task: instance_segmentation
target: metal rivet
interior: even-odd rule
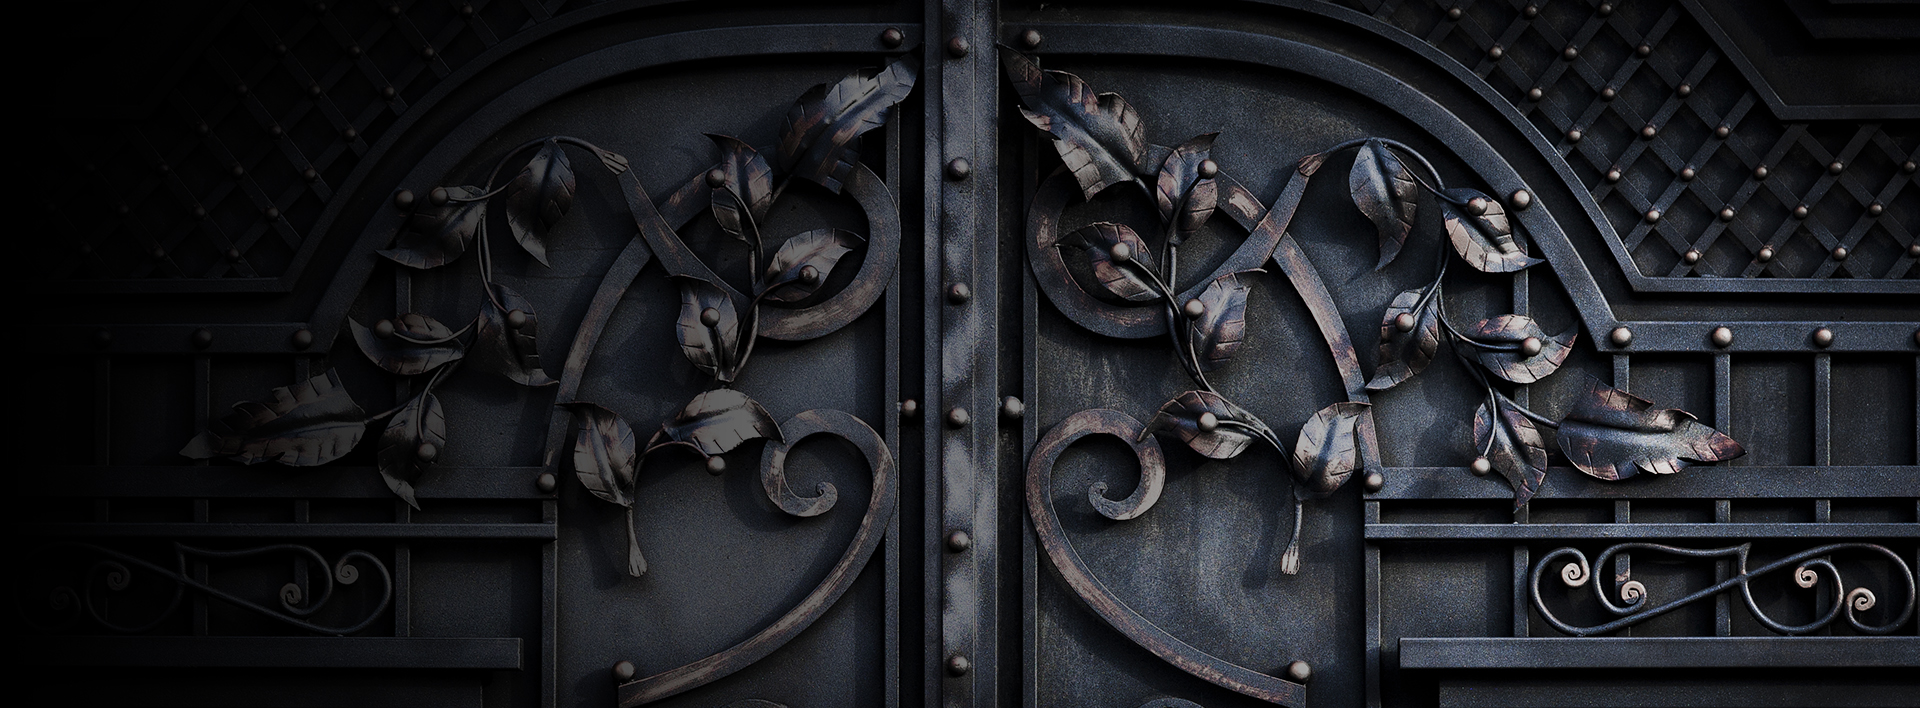
[[[1520,349],[1521,353],[1529,357],[1538,355],[1542,351],[1543,345],[1541,340],[1537,337],[1529,336],[1522,340]]]
[[[513,309],[506,314],[505,321],[506,326],[512,329],[520,329],[528,325],[529,320],[529,316],[524,310],[518,309]],[[705,320],[704,311],[702,320]]]
[[[92,339],[93,343],[96,347],[103,348],[110,346],[113,338],[112,332],[104,328],[96,330],[93,334]]]
[[[280,210],[276,207],[269,207],[263,211],[264,217],[269,220],[277,220],[280,218],[281,214]]]
[[[1614,167],[1605,174],[1604,178],[1609,184],[1619,182],[1623,175],[1622,171],[1618,167]]]
[[[1661,212],[1657,210],[1649,210],[1643,215],[1646,222],[1651,223],[1657,223],[1661,217]]]
[[[1908,246],[1907,255],[1911,258],[1920,259],[1920,241],[1916,241]]]
[[[1692,181],[1697,175],[1697,171],[1692,167],[1686,167],[1681,170],[1678,177],[1683,181]]]
[[[437,446],[429,442],[422,442],[416,449],[416,455],[417,459],[423,462],[431,462],[437,458],[438,450]]]
[[[1464,12],[1462,8],[1456,6],[1447,10],[1447,18],[1452,21],[1459,21],[1463,16]]]
[[[401,12],[401,8],[397,5],[390,5],[387,9],[389,14],[394,16],[398,16]]]
[[[1606,17],[1610,15],[1613,10],[1613,5],[1610,3],[1603,3],[1598,6],[1597,10],[1599,17]]]
[[[1683,98],[1690,96],[1693,90],[1692,85],[1683,83],[1677,87],[1676,91],[1677,95]]]
[[[1651,139],[1657,135],[1658,131],[1657,127],[1651,124],[1648,124],[1641,129],[1640,134],[1645,139]]]
[[[1206,310],[1205,304],[1197,299],[1190,299],[1183,305],[1183,313],[1190,319],[1197,319],[1204,315]]]
[[[1624,347],[1630,345],[1633,339],[1633,334],[1629,328],[1624,326],[1614,328],[1610,335],[1610,339],[1614,346],[1619,347]]]
[[[623,660],[613,665],[612,670],[614,678],[618,681],[624,682],[632,680],[636,674],[636,668],[632,662]]]
[[[245,95],[249,93],[250,89],[248,85],[244,83],[240,83],[235,86],[235,92],[241,95]]]
[[[1823,348],[1828,347],[1833,343],[1835,336],[1833,332],[1827,328],[1823,327],[1815,330],[1812,334],[1812,340],[1815,345]]]
[[[1467,202],[1465,209],[1468,214],[1475,216],[1484,216],[1489,206],[1489,201],[1483,197],[1474,197]]]
[[[956,429],[964,427],[968,424],[970,417],[967,411],[961,407],[954,407],[948,413],[946,417],[946,421],[949,426]]]
[[[799,281],[804,284],[810,286],[818,285],[820,281],[820,273],[817,267],[813,265],[804,265],[800,270],[799,275]]]
[[[1369,472],[1362,480],[1363,486],[1367,492],[1376,493],[1383,489],[1385,481],[1383,475],[1379,472]]]
[[[1123,242],[1117,243],[1110,249],[1110,256],[1111,260],[1117,263],[1126,263],[1132,260],[1133,255],[1131,246]]]
[[[536,477],[536,488],[543,493],[552,493],[557,487],[557,477],[552,473],[542,473]]]
[[[1884,213],[1884,207],[1881,203],[1876,201],[1870,204],[1867,211],[1870,216],[1879,217]]]
[[[1503,58],[1504,54],[1504,48],[1497,44],[1491,47],[1488,51],[1489,58],[1495,60],[1499,60]]]
[[[268,129],[269,136],[278,137],[284,135],[284,129],[278,124],[273,124]]]
[[[1570,45],[1564,49],[1562,55],[1565,60],[1570,61],[1577,59],[1579,52],[1577,48]]]
[[[1770,172],[1766,165],[1760,165],[1755,168],[1753,172],[1754,179],[1763,180],[1767,178]]]
[[[1763,246],[1756,255],[1757,260],[1761,263],[1766,263],[1772,260],[1775,254],[1774,249],[1770,246]]]
[[[395,323],[389,319],[382,319],[376,323],[373,329],[375,336],[381,339],[387,339],[393,337],[397,330]]]
[[[717,308],[712,307],[708,307],[701,310],[699,317],[701,324],[707,327],[714,327],[719,323],[720,317],[720,313]]]
[[[1602,89],[1600,96],[1603,100],[1610,101],[1617,97],[1617,92],[1615,88],[1611,86],[1609,86]]]
[[[345,140],[352,141],[356,140],[358,136],[358,132],[355,128],[349,127],[342,131],[342,135]]]
[[[114,209],[117,214],[124,215],[129,213],[130,208],[126,203],[121,203],[116,205]]]
[[[242,260],[243,254],[236,248],[229,248],[225,255],[230,262],[238,262]]]
[[[705,182],[708,187],[712,189],[719,189],[725,185],[727,178],[726,170],[715,168],[708,171],[705,176]]]
[[[1196,168],[1198,177],[1202,179],[1211,179],[1217,176],[1219,171],[1218,163],[1214,160],[1210,159],[1204,159]]]
[[[436,51],[432,46],[422,48],[421,52],[420,52],[423,58],[431,59],[436,55]]]
[[[350,46],[348,49],[348,53],[352,56],[359,57],[363,52],[362,47],[356,44]]]
[[[716,455],[708,457],[705,463],[705,468],[709,474],[717,476],[723,474],[727,467],[727,463],[723,457]]]
[[[402,189],[396,192],[393,198],[393,203],[395,207],[402,209],[409,209],[415,204],[415,195],[409,190]]]
[[[242,165],[236,164],[230,168],[230,173],[235,179],[243,177],[246,173],[246,169]]]
[[[919,411],[919,405],[916,399],[910,399],[902,400],[898,405],[899,413],[904,418],[916,418]]]
[[[1537,5],[1529,4],[1523,8],[1522,15],[1527,19],[1533,19],[1537,17],[1539,12]]]
[[[311,167],[309,167],[302,171],[302,176],[304,180],[309,182],[316,181],[319,176],[317,170]]]
[[[1735,217],[1736,213],[1734,209],[1730,207],[1724,207],[1718,214],[1720,219],[1725,222],[1730,222]]]
[[[1001,403],[1001,414],[1008,419],[1019,419],[1023,417],[1024,413],[1024,404],[1018,397],[1012,396],[1005,396]]]
[[[1470,466],[1470,471],[1477,476],[1485,476],[1492,471],[1491,461],[1486,456],[1478,456],[1472,462]]]
[[[381,89],[380,94],[383,99],[391,100],[397,96],[397,90],[392,86],[386,86]]]
[[[947,293],[947,298],[950,303],[958,305],[966,303],[971,298],[971,292],[969,287],[963,283],[955,283],[948,288]]]
[[[1520,189],[1513,192],[1509,197],[1509,202],[1511,207],[1516,210],[1524,210],[1530,207],[1533,202],[1533,197],[1530,192],[1524,189]]]
[[[295,331],[291,336],[291,342],[295,349],[304,350],[312,346],[314,340],[314,336],[311,330],[306,328],[302,328]]]
[[[167,252],[164,247],[157,245],[148,253],[155,260],[164,260],[167,256]]]
[[[1042,34],[1036,30],[1029,29],[1022,33],[1022,41],[1028,49],[1035,49],[1039,47],[1043,40]]]
[[[1203,433],[1211,433],[1218,429],[1219,421],[1217,414],[1210,412],[1203,412],[1196,421],[1196,425],[1199,431]]]
[[[889,48],[898,48],[903,44],[905,37],[903,32],[897,28],[889,27],[882,32],[879,39],[883,45]]]
[[[959,654],[954,654],[947,660],[946,665],[947,672],[951,675],[957,677],[966,675],[971,670],[971,663],[969,659],[963,655]]]
[[[316,83],[313,83],[308,85],[308,92],[311,97],[319,97],[322,93],[323,90],[321,86]]]
[[[429,203],[434,206],[443,206],[449,201],[450,195],[448,191],[443,187],[436,187],[429,191],[428,199]]]
[[[204,349],[210,346],[213,340],[213,335],[211,331],[205,328],[199,328],[194,331],[191,336],[191,341],[194,347],[200,349]]]
[[[283,43],[278,43],[272,48],[276,55],[285,55],[288,51],[288,47]]]
[[[1542,100],[1544,93],[1542,89],[1537,87],[1528,90],[1527,95],[1528,100],[1536,102]]]
[[[946,49],[949,55],[955,58],[961,58],[967,56],[970,50],[970,44],[964,37],[954,36],[947,41],[946,45]]]
[[[1637,56],[1644,58],[1650,55],[1653,48],[1648,44],[1642,44],[1637,46],[1635,52]]]
[[[1792,214],[1796,219],[1803,219],[1807,218],[1810,212],[1809,208],[1803,204],[1797,206],[1793,209]]]
[[[972,541],[970,536],[965,530],[954,530],[949,533],[946,538],[946,545],[949,550],[956,553],[966,551],[971,547]]]
[[[1711,334],[1711,341],[1714,346],[1722,348],[1729,347],[1733,340],[1733,333],[1730,328],[1722,326],[1713,330]]]
[[[314,10],[317,12],[323,13],[327,11],[328,7],[327,3],[322,2],[314,5]]]
[[[971,166],[969,161],[965,158],[954,158],[947,163],[945,170],[947,177],[952,180],[963,180],[969,177],[971,173]]]
[[[1840,175],[1845,169],[1845,165],[1841,162],[1836,160],[1828,165],[1828,170],[1831,175]]]
[[[1685,263],[1691,265],[1697,263],[1700,259],[1702,254],[1698,249],[1690,249],[1683,254],[1682,258]]]
[[[1916,170],[1917,165],[1915,161],[1910,160],[1903,163],[1901,167],[1902,172],[1908,174],[1913,174]]]
[[[1836,246],[1831,253],[1834,260],[1839,261],[1843,261],[1847,259],[1850,254],[1847,248],[1843,246]]]
[[[1401,332],[1411,332],[1417,323],[1412,313],[1403,312],[1396,315],[1393,324],[1395,329]]]
[[[196,133],[203,135],[207,135],[210,131],[210,127],[206,122],[202,121],[197,123],[195,126]],[[89,165],[89,171],[91,171],[91,165]]]
[[[1714,129],[1714,134],[1716,138],[1725,139],[1730,135],[1730,127],[1726,125],[1721,125]]]
[[[1566,137],[1569,142],[1577,143],[1582,139],[1583,135],[1582,131],[1577,128],[1567,130]]]

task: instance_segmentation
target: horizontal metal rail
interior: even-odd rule
[[[1920,524],[1906,523],[1676,523],[1566,524],[1544,523],[1535,524],[1381,523],[1365,525],[1365,539],[1372,541],[1481,540],[1570,540],[1593,539],[1618,540],[1704,539],[1920,539]]]
[[[15,527],[20,535],[55,538],[151,538],[174,539],[201,538],[275,539],[437,539],[536,540],[549,541],[557,539],[557,525],[546,523],[257,523],[197,523],[189,522],[109,523],[57,523],[23,524]]]
[[[142,498],[353,499],[393,500],[393,496],[373,467],[329,467],[305,470],[281,467],[196,466],[77,466],[44,469],[41,473],[16,475],[15,490],[20,497]],[[534,500],[555,498],[553,493],[539,491],[536,483],[541,467],[478,467],[438,466],[432,482],[415,488],[417,499]]]
[[[521,638],[273,637],[54,637],[35,639],[33,651],[23,653],[21,660],[29,665],[50,666],[214,668],[405,669],[459,669],[518,670],[524,668]]]
[[[1631,479],[1611,482],[1594,479],[1572,468],[1551,467],[1534,500],[1582,499],[1587,500],[1646,499],[1777,499],[1890,498],[1920,498],[1920,466],[1737,466],[1692,467],[1673,475],[1639,475]],[[1384,470],[1385,483],[1380,491],[1366,494],[1366,499],[1380,501],[1489,499],[1512,500],[1513,489],[1499,476],[1476,477],[1465,467],[1391,467]]]
[[[1399,648],[1401,669],[1504,669],[1687,668],[1841,668],[1920,667],[1920,637],[1711,637],[1495,638],[1401,638]]]

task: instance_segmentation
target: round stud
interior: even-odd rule
[[[1776,251],[1769,245],[1761,248],[1756,255],[1758,262],[1763,263],[1770,262],[1773,258]]]
[[[1812,334],[1812,340],[1815,345],[1823,348],[1831,346],[1834,341],[1835,335],[1830,329],[1823,327],[1815,330]]]
[[[423,58],[431,59],[436,55],[436,51],[433,47],[429,46],[421,49],[420,53]]]
[[[1539,9],[1537,5],[1529,4],[1524,7],[1522,11],[1523,17],[1530,20],[1536,18],[1539,13]]]
[[[1487,211],[1489,206],[1489,202],[1486,198],[1480,197],[1474,197],[1467,202],[1465,209],[1468,214],[1475,216],[1483,216]]]
[[[397,16],[401,13],[401,8],[397,5],[391,5],[386,9],[390,15]]]
[[[949,551],[957,553],[970,549],[972,542],[970,535],[965,530],[954,530],[947,535],[946,540],[946,545]]]
[[[394,321],[387,319],[382,319],[376,323],[373,329],[375,336],[382,339],[388,339],[394,336],[397,330]]]
[[[1202,179],[1211,179],[1217,176],[1219,169],[1218,163],[1211,159],[1205,159],[1196,168],[1198,177]]]
[[[1583,137],[1582,131],[1577,128],[1567,130],[1566,136],[1567,142],[1578,143]]]
[[[324,2],[320,2],[322,3],[317,3],[313,6],[315,11],[321,13],[325,13],[328,9],[328,4]]]
[[[395,88],[391,86],[386,86],[381,89],[380,94],[383,99],[388,100],[392,100],[397,96],[397,92]]]
[[[1843,246],[1836,246],[1831,253],[1833,259],[1837,261],[1843,261],[1847,259],[1850,254],[1849,250]]]
[[[323,89],[318,83],[311,83],[308,87],[308,92],[311,97],[319,97],[322,93]]]
[[[1294,661],[1288,664],[1287,671],[1288,678],[1296,683],[1305,683],[1311,678],[1311,670],[1307,662],[1301,661]]]
[[[1721,139],[1727,138],[1730,134],[1730,126],[1724,125],[1724,124],[1715,128],[1714,133],[1715,137]]]
[[[197,219],[204,219],[207,217],[208,213],[203,205],[195,205],[191,211],[191,214]]]
[[[427,442],[422,442],[416,449],[416,458],[422,462],[431,462],[436,459],[439,451],[437,447],[433,443]]]
[[[207,135],[210,131],[210,125],[203,121],[197,123],[195,126],[196,133],[203,135]],[[89,165],[89,171],[93,171],[91,165]]]
[[[1602,89],[1599,95],[1604,101],[1610,101],[1616,98],[1618,94],[1617,90],[1613,86],[1609,86]]]
[[[1522,354],[1529,357],[1536,356],[1542,351],[1543,345],[1541,340],[1536,337],[1529,336],[1522,340],[1520,350]]]
[[[1597,9],[1597,14],[1601,17],[1609,17],[1613,10],[1613,5],[1610,3],[1601,3]]]
[[[1702,255],[1700,251],[1696,249],[1690,249],[1683,254],[1682,259],[1686,264],[1691,265],[1698,263]]]
[[[263,216],[268,220],[278,220],[281,216],[280,210],[276,207],[267,207],[263,212]]]
[[[409,190],[402,189],[396,192],[393,197],[393,203],[395,207],[403,210],[412,208],[415,202],[415,194]]]
[[[623,660],[615,664],[612,668],[612,673],[616,681],[624,682],[632,680],[636,674],[636,668],[632,662]]]
[[[1484,456],[1477,456],[1470,465],[1470,471],[1477,476],[1484,476],[1488,474],[1492,471],[1492,466],[1490,460]]]
[[[1183,313],[1190,319],[1197,319],[1205,314],[1206,309],[1204,303],[1196,299],[1190,299],[1183,305]]]
[[[1504,57],[1504,48],[1497,44],[1491,47],[1488,51],[1488,57],[1493,60],[1497,61]]]
[[[444,187],[436,187],[429,191],[429,203],[434,207],[444,206],[450,200],[450,195]]]
[[[1797,219],[1803,219],[1807,218],[1810,212],[1809,208],[1806,205],[1802,204],[1795,207],[1792,212],[1793,217]]]
[[[1001,415],[1010,420],[1016,420],[1022,418],[1024,414],[1024,404],[1018,397],[1012,396],[1007,396],[1002,399],[1000,409]]]
[[[1110,254],[1111,260],[1117,263],[1126,263],[1132,260],[1133,255],[1132,248],[1128,243],[1116,243],[1111,249]]]
[[[1657,210],[1648,210],[1643,216],[1646,222],[1651,224],[1659,221],[1662,213]]]
[[[1721,348],[1729,347],[1733,340],[1733,333],[1730,328],[1722,326],[1713,330],[1711,334],[1711,341],[1714,346]]]
[[[1652,48],[1649,44],[1644,44],[1644,43],[1637,46],[1634,53],[1639,57],[1644,58],[1650,56]]]
[[[946,662],[946,670],[951,676],[958,677],[963,676],[969,673],[971,669],[971,663],[969,659],[963,655],[959,654],[953,654]]]
[[[115,206],[115,211],[117,214],[124,215],[130,213],[130,207],[124,203],[120,203]]]
[[[156,166],[157,171],[163,174],[169,173],[171,168],[167,163],[163,162]]]
[[[1447,10],[1446,16],[1451,21],[1459,21],[1463,16],[1464,12],[1462,8],[1456,6]]]
[[[103,328],[97,330],[93,333],[92,340],[93,344],[99,348],[105,348],[111,345],[113,337],[111,331]]]
[[[1610,339],[1613,345],[1617,347],[1624,347],[1630,345],[1633,339],[1633,334],[1629,328],[1622,326],[1611,330]]]
[[[1022,42],[1029,50],[1038,48],[1041,44],[1043,40],[1042,34],[1036,30],[1029,29],[1022,33]]]
[[[348,52],[351,56],[358,57],[363,53],[362,47],[356,44],[351,46],[348,48]]]
[[[291,343],[294,348],[300,350],[305,350],[311,347],[314,341],[314,336],[311,330],[306,328],[302,328],[295,331],[291,336]]]
[[[798,274],[799,281],[805,285],[812,286],[817,285],[820,281],[820,273],[817,267],[813,265],[804,265],[800,270]]]
[[[1572,61],[1578,58],[1579,52],[1577,48],[1570,45],[1563,50],[1562,55],[1564,60]]]
[[[1763,180],[1767,178],[1770,172],[1766,165],[1759,165],[1753,171],[1753,175],[1756,180]]]
[[[947,293],[947,298],[949,302],[956,305],[965,303],[971,298],[971,290],[965,283],[955,283],[948,288]]]
[[[542,473],[536,477],[536,488],[543,493],[553,493],[557,488],[557,477],[552,473]]]
[[[1693,90],[1692,85],[1683,83],[1677,87],[1676,92],[1679,97],[1685,98],[1690,96]]]
[[[155,260],[164,260],[167,256],[167,251],[162,247],[156,244],[149,253],[150,257]]]
[[[284,131],[283,127],[276,123],[276,124],[269,126],[268,131],[269,135],[275,137],[279,137],[283,135]]]
[[[245,95],[249,93],[250,89],[248,85],[244,83],[240,83],[235,86],[235,92],[240,95]]]
[[[720,313],[717,308],[711,307],[707,307],[702,310],[699,317],[702,324],[707,327],[713,327],[717,326],[720,320]]]
[[[889,27],[882,32],[879,38],[882,44],[888,48],[898,48],[903,44],[905,37],[903,32],[899,28]]]
[[[1384,476],[1378,472],[1370,472],[1363,478],[1362,483],[1366,491],[1372,493],[1376,493],[1380,491],[1384,488]]]
[[[1528,89],[1527,98],[1530,101],[1537,102],[1543,99],[1544,93],[1542,89],[1538,87]]]
[[[288,52],[288,48],[286,44],[282,43],[278,43],[274,45],[273,50],[276,55],[283,55]]]
[[[1624,175],[1618,167],[1615,167],[1608,170],[1608,171],[1604,176],[1605,181],[1610,184],[1618,183]]]
[[[1726,222],[1732,221],[1736,214],[1735,210],[1730,207],[1724,207],[1718,214],[1721,221]]]
[[[1508,200],[1511,207],[1515,210],[1524,210],[1530,207],[1533,202],[1533,197],[1530,192],[1524,189],[1514,191],[1510,196]]]
[[[1920,259],[1920,241],[1917,241],[1909,245],[1907,252],[1908,257],[1918,259]]]
[[[707,458],[705,462],[705,468],[710,475],[718,476],[724,473],[727,467],[727,463],[723,457],[715,455]]]
[[[1648,124],[1641,129],[1640,134],[1644,139],[1652,139],[1657,135],[1658,131],[1657,127],[1651,124]]]
[[[246,170],[243,165],[235,164],[230,169],[231,176],[236,179],[244,177],[246,173]]]
[[[1679,178],[1683,181],[1691,181],[1697,176],[1697,172],[1695,168],[1689,166],[1682,169],[1679,173]]]
[[[342,137],[349,142],[356,140],[358,137],[358,133],[356,129],[352,127],[348,127],[342,131]]]
[[[1914,174],[1917,166],[1915,161],[1910,160],[1903,163],[1901,167],[1902,172],[1906,174]]]
[[[1884,212],[1884,207],[1881,203],[1876,201],[1870,204],[1867,210],[1869,215],[1875,217],[1881,216]]]
[[[191,343],[197,349],[206,349],[212,344],[213,338],[211,331],[205,328],[199,328],[194,331],[191,336]]]
[[[316,169],[311,167],[308,167],[301,172],[302,176],[305,181],[312,182],[318,179],[319,175]]]
[[[1414,328],[1417,322],[1411,313],[1403,312],[1396,316],[1393,323],[1395,329],[1401,332],[1411,332]]]
[[[229,248],[225,255],[230,262],[238,262],[242,260],[243,254],[236,248]]]
[[[949,426],[956,429],[965,427],[970,422],[970,417],[967,411],[961,407],[954,407],[948,413],[946,417],[946,421]]]
[[[725,170],[718,168],[713,168],[706,173],[705,178],[706,185],[711,189],[720,189],[725,185],[727,178],[727,174]]]
[[[1196,424],[1199,431],[1203,433],[1211,433],[1218,429],[1219,425],[1218,415],[1210,411],[1201,413]]]
[[[952,57],[959,58],[967,56],[970,50],[970,44],[964,37],[954,36],[947,41],[946,46],[947,53]]]
[[[919,410],[919,405],[916,399],[907,399],[902,401],[898,405],[899,412],[902,418],[911,419],[917,417]]]
[[[1844,171],[1845,167],[1844,163],[1836,160],[1828,165],[1828,172],[1832,175],[1839,175]]]
[[[519,309],[513,309],[506,314],[505,323],[508,328],[517,330],[525,327],[529,324],[530,318],[528,314],[523,310]],[[703,311],[703,320],[705,319]]]
[[[971,173],[971,167],[970,162],[965,158],[954,158],[948,162],[945,169],[946,175],[949,179],[957,181],[967,179]]]

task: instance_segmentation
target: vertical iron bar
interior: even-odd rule
[[[1813,466],[1826,466],[1831,465],[1831,354],[1817,352],[1814,356],[1813,434]]]
[[[1022,395],[1027,409],[1021,425],[1021,460],[1028,459],[1041,433],[1040,422],[1044,416],[1040,395],[1038,316],[1040,297],[1035,279],[1022,267],[1009,277],[1017,277],[1022,284],[1022,330],[1026,364],[1022,376]],[[1041,654],[1038,617],[1040,571],[1039,551],[1031,523],[1022,523],[1023,591],[1022,621],[1024,634],[1021,705],[1028,708],[1039,706],[1039,658]],[[1019,215],[1025,215],[1031,195],[1036,194],[1040,183],[1040,143],[1034,131],[1020,131],[1021,183]],[[1018,236],[1023,240],[1028,236],[1023,233]]]
[[[106,353],[94,356],[93,377],[93,427],[94,465],[109,466],[111,455],[112,400],[112,357]],[[204,424],[204,416],[196,422],[195,432]]]
[[[411,545],[403,541],[395,543],[394,560],[393,633],[395,637],[411,637]],[[394,276],[395,317],[413,311],[411,284],[411,271],[406,268],[393,268]],[[412,506],[396,498],[393,502],[395,524],[411,523]],[[394,380],[395,404],[408,400],[411,394],[409,376]]]
[[[1381,597],[1381,549],[1375,542],[1365,542],[1365,563],[1364,574],[1366,615],[1365,619],[1366,645],[1364,660],[1366,681],[1365,697],[1367,708],[1378,708],[1381,704],[1382,643],[1383,639]],[[1381,522],[1380,502],[1371,500],[1363,502],[1363,524],[1376,524]]]
[[[899,708],[901,704],[900,632],[902,559],[900,541],[900,514],[896,513],[890,518],[884,545],[884,632],[885,642],[883,679],[886,708]],[[901,429],[897,406],[901,396],[901,376],[900,275],[896,267],[883,297],[885,310],[884,395],[882,409],[884,421],[881,431],[890,450],[901,451]],[[885,156],[884,177],[890,191],[898,194],[901,172],[901,110],[890,111],[885,127],[884,142]]]
[[[1731,360],[1729,354],[1718,353],[1714,355],[1714,414],[1715,428],[1731,435],[1732,427]],[[1731,636],[1731,616],[1732,598],[1730,593],[1720,593],[1715,598],[1715,627],[1717,636]],[[1714,521],[1719,524],[1732,522],[1730,499],[1715,499],[1714,504]],[[1715,583],[1721,582],[1732,576],[1732,562],[1723,559],[1715,561]]]
[[[945,516],[942,498],[944,428],[941,421],[946,404],[941,376],[942,350],[941,316],[945,303],[941,273],[942,234],[939,228],[943,179],[941,174],[944,101],[944,59],[940,45],[945,34],[948,9],[944,0],[928,0],[923,8],[923,70],[920,89],[924,110],[922,170],[922,333],[922,393],[921,410],[923,502],[922,548],[925,570],[922,580],[923,653],[921,670],[922,704],[928,707],[944,705],[943,652],[943,608],[945,554],[940,547]]]
[[[1620,590],[1631,578],[1631,554],[1623,552],[1614,556],[1614,578],[1612,583],[1614,598],[1620,598]],[[1614,355],[1614,387],[1630,393],[1630,356],[1623,353]],[[1619,524],[1631,524],[1631,500],[1615,500],[1614,505],[1613,522]],[[1632,636],[1632,627],[1620,630],[1618,636]],[[1596,568],[1595,572],[1601,571]]]
[[[209,420],[211,416],[211,374],[210,357],[202,353],[192,356],[195,427]],[[204,594],[192,592],[191,611],[191,627],[195,636],[207,636],[209,632],[209,617],[207,600]],[[193,499],[193,518],[195,522],[204,523],[210,521],[210,503],[208,499]],[[207,583],[209,576],[209,566],[204,560],[194,560],[188,568],[196,582]],[[194,466],[208,466],[211,460],[198,459],[193,461]]]
[[[557,540],[550,539],[541,543],[541,558],[543,579],[540,618],[541,645],[540,672],[540,705],[544,708],[554,708],[557,704],[557,657],[558,553]],[[542,523],[558,526],[558,503],[556,499],[545,499],[540,502]]]
[[[1530,637],[1530,621],[1531,603],[1528,591],[1531,565],[1529,546],[1523,543],[1512,546],[1512,631],[1514,638]],[[1513,313],[1531,317],[1530,278],[1530,269],[1524,269],[1513,273],[1512,287]],[[1531,408],[1530,385],[1520,385],[1515,389],[1514,400],[1524,408]],[[1530,521],[1530,506],[1520,508],[1514,512],[1513,523],[1524,524]]]

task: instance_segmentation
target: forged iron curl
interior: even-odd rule
[[[237,550],[214,550],[174,543],[174,567],[170,568],[117,550],[94,544],[71,542],[50,545],[37,550],[34,555],[47,555],[61,550],[105,556],[89,564],[86,579],[77,590],[67,584],[53,588],[47,600],[52,610],[71,612],[64,622],[71,622],[83,615],[99,626],[118,633],[135,634],[154,629],[176,612],[190,590],[313,633],[342,636],[365,630],[386,612],[393,599],[393,580],[384,562],[366,551],[354,550],[342,554],[337,561],[329,563],[323,555],[306,545],[280,544]],[[312,598],[295,583],[286,584],[276,592],[277,608],[257,603],[193,578],[187,567],[189,558],[220,560],[243,559],[278,553],[289,553],[331,570],[314,575],[321,581],[317,593]],[[96,584],[111,592],[123,592],[133,585],[135,568],[154,574],[170,583],[172,590],[166,605],[145,623],[125,624],[113,621],[101,613],[95,594]],[[326,608],[334,594],[334,584],[354,585],[362,575],[357,560],[375,569],[381,581],[377,605],[355,624],[343,626],[320,625],[309,619]],[[55,629],[35,623],[21,602],[22,615],[29,625],[42,630]]]
[[[1560,548],[1542,557],[1531,572],[1530,591],[1533,605],[1548,622],[1561,632],[1582,637],[1604,634],[1647,621],[1681,607],[1738,588],[1751,615],[1769,630],[1790,636],[1806,634],[1832,624],[1844,612],[1847,622],[1863,634],[1882,635],[1895,631],[1911,618],[1916,608],[1915,575],[1900,555],[1878,544],[1856,543],[1831,544],[1803,551],[1748,571],[1747,566],[1750,544],[1711,549],[1693,549],[1648,543],[1624,543],[1607,548],[1590,564],[1586,555],[1576,548]],[[1645,550],[1692,558],[1731,558],[1738,562],[1733,576],[1714,585],[1651,608],[1645,586],[1636,581],[1625,582],[1619,592],[1624,605],[1616,605],[1606,590],[1604,578],[1597,578],[1590,568],[1601,567],[1617,553]],[[1818,618],[1806,624],[1790,625],[1777,621],[1763,611],[1753,597],[1750,584],[1754,578],[1785,568],[1793,568],[1792,580],[1799,588],[1812,589],[1820,583],[1822,569],[1830,580],[1835,600]],[[1854,613],[1874,609],[1879,598],[1865,586],[1847,590],[1839,570],[1826,556],[1845,551],[1865,551],[1884,557],[1896,571],[1894,581],[1904,583],[1905,601],[1896,617],[1881,625],[1864,624]],[[1591,584],[1598,603],[1618,619],[1595,626],[1580,627],[1562,621],[1545,605],[1540,588],[1541,579],[1556,563],[1566,558],[1572,559],[1557,569],[1561,581],[1570,588]]]

